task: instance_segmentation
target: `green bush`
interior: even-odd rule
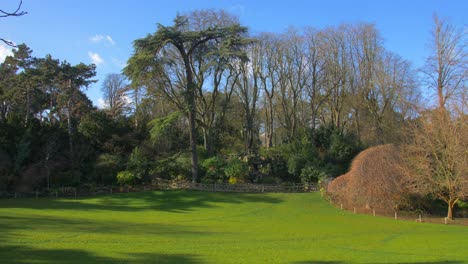
[[[140,179],[133,173],[131,171],[125,170],[126,171],[122,171],[117,174],[117,180],[118,184],[123,185],[127,185],[127,184],[131,185],[136,183]]]
[[[241,160],[237,159],[233,159],[228,162],[224,172],[226,176],[229,180],[229,183],[245,182],[248,181],[249,171],[248,164],[245,162]]]
[[[314,166],[305,166],[301,171],[300,177],[302,183],[307,184],[317,183],[320,179],[325,178],[327,177],[326,173],[321,169],[318,168]]]
[[[206,182],[224,182],[225,180],[225,173],[224,168],[225,170],[226,163],[223,158],[217,157],[210,157],[212,158],[205,159],[202,163],[202,167],[204,172],[203,181]]]
[[[150,167],[150,163],[149,161],[139,147],[135,147],[131,154],[127,163],[127,171],[131,172],[135,177],[136,179],[141,180],[146,180],[148,177]]]
[[[116,176],[118,172],[123,169],[122,163],[123,164],[121,156],[104,153],[98,156],[96,162],[94,170],[95,178],[98,183],[108,184],[116,182]]]
[[[150,172],[154,176],[158,178],[171,180],[182,179],[189,180],[191,176],[191,157],[187,154],[176,154],[170,157],[156,161]]]

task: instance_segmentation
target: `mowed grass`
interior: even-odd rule
[[[172,191],[120,194],[80,199],[16,199],[0,200],[0,263],[230,263],[453,263],[468,263],[468,228],[464,226],[441,225],[403,221],[365,215],[357,215],[335,208],[322,199],[318,193],[288,194],[261,194],[215,193],[177,190]]]

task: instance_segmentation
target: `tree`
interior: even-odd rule
[[[196,148],[197,133],[196,128],[196,91],[199,87],[196,77],[198,69],[192,67],[196,56],[207,56],[213,54],[226,58],[235,57],[246,58],[240,48],[247,43],[243,37],[248,30],[238,24],[228,26],[216,25],[195,31],[189,21],[188,17],[177,15],[173,26],[167,27],[159,24],[156,32],[134,42],[135,54],[128,60],[128,65],[124,70],[125,74],[133,81],[140,83],[156,78],[160,85],[176,87],[183,96],[180,106],[187,116],[189,125],[190,150],[192,157],[192,181],[196,182],[198,178],[198,158]],[[183,69],[181,78],[174,78],[163,68],[171,66],[179,67]],[[168,56],[169,51],[173,53],[173,57]],[[208,45],[214,42],[218,45]]]
[[[0,18],[22,16],[28,13],[26,12],[21,10],[22,4],[22,0],[20,0],[20,3],[19,3],[17,8],[12,12],[5,11],[1,9],[0,10]],[[16,47],[16,45],[12,41],[4,39],[5,38],[0,38],[0,41],[4,42],[7,45],[12,47]]]
[[[112,117],[116,118],[122,114],[124,110],[126,103],[126,99],[125,94],[127,89],[127,85],[125,81],[125,77],[120,74],[108,74],[104,80],[102,85],[101,90],[103,94],[105,103],[107,103],[109,108],[109,112]]]
[[[436,91],[438,103],[438,107],[442,109],[446,109],[448,100],[453,100],[461,98],[460,94],[466,94],[468,87],[466,84],[468,72],[467,66],[467,53],[466,48],[467,43],[465,38],[466,33],[458,29],[453,25],[435,15],[434,18],[434,24],[432,32],[431,46],[433,53],[427,60],[425,65],[421,71],[425,78],[425,83]]]
[[[411,190],[420,194],[430,194],[442,200],[447,204],[448,208],[447,219],[453,219],[453,207],[459,200],[468,199],[468,121],[466,115],[460,115],[453,117],[446,111],[442,108],[436,110],[427,112],[422,114],[419,119],[411,128],[410,134],[411,136],[410,142],[404,146],[404,157],[407,164],[406,171],[408,177],[407,181]]]

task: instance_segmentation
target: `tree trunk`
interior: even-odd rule
[[[450,199],[448,203],[448,208],[447,219],[449,220],[453,220],[453,210],[454,206],[458,200],[459,199]]]
[[[190,62],[189,57],[185,52],[182,47],[178,47],[181,54],[183,58],[186,74],[187,82],[186,95],[186,99],[188,110],[189,125],[189,129],[190,149],[192,158],[191,162],[192,180],[193,183],[196,183],[198,179],[198,158],[196,142],[197,137],[196,128],[196,122],[195,117],[196,113],[195,96],[195,85],[193,79],[193,75]]]
[[[67,126],[69,142],[69,145],[70,159],[74,160],[73,159],[73,133],[72,129],[71,110],[71,106],[70,99],[67,104]]]

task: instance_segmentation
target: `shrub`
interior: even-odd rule
[[[122,171],[117,174],[117,180],[118,184],[123,185],[130,184],[130,185],[135,183],[135,182],[140,179],[133,173],[131,171],[125,170],[126,171]]]
[[[248,164],[245,162],[241,160],[235,159],[231,159],[233,160],[230,160],[225,169],[225,173],[228,178],[230,183],[245,182],[248,180],[249,171]]]
[[[204,172],[204,182],[224,182],[225,179],[224,168],[226,164],[224,160],[224,159],[221,158],[216,156],[217,157],[212,157],[204,160],[201,164]]]
[[[301,182],[305,184],[317,183],[319,180],[320,179],[325,178],[327,177],[326,173],[322,170],[314,166],[306,166],[301,170],[300,179],[301,177]]]
[[[136,179],[141,180],[145,180],[147,177],[149,172],[150,166],[149,160],[148,160],[140,149],[141,148],[135,147],[131,154],[127,163],[127,171],[131,172],[135,177]]]
[[[189,180],[191,176],[191,160],[188,154],[176,154],[172,156],[164,159],[161,159],[155,162],[153,167],[150,172],[154,176],[158,178],[166,179],[170,180],[181,179]]]
[[[107,184],[115,182],[117,173],[122,169],[122,158],[119,156],[105,153],[98,156],[95,164],[94,173],[96,177],[96,182]]]
[[[359,154],[353,161],[350,171],[344,175],[340,176],[330,183],[328,191],[340,202],[346,202],[356,207],[377,208],[392,210],[399,208],[405,201],[408,191],[403,187],[404,179],[401,170],[401,161],[398,150],[392,145],[382,145],[367,149]]]

